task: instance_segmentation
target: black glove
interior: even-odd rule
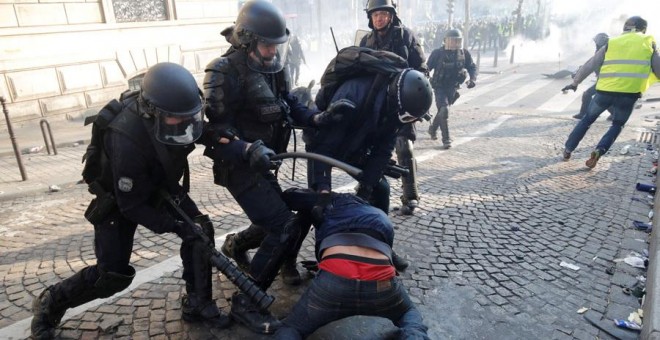
[[[181,238],[183,242],[189,242],[201,239],[193,229],[193,227],[182,221],[176,221],[173,231],[175,233]]]
[[[193,219],[194,222],[201,227],[202,232],[207,236],[209,240],[209,244],[211,247],[215,247],[215,239],[214,237],[215,233],[213,223],[208,215],[203,214],[195,217]]]
[[[360,183],[357,189],[356,196],[357,196],[368,202],[370,201],[372,194],[373,190],[373,186],[368,186]]]
[[[320,193],[316,202],[314,206],[311,211],[311,215],[313,220],[315,224],[320,224],[324,218],[324,214],[327,210],[332,208],[332,198],[331,193]]]
[[[244,158],[249,161],[251,168],[258,172],[266,172],[271,169],[276,169],[276,164],[271,161],[271,157],[275,155],[274,151],[264,145],[264,143],[260,140],[256,140],[255,142],[251,143],[250,147],[245,151]]]
[[[340,99],[330,104],[328,108],[324,111],[317,114],[313,117],[313,121],[315,126],[322,126],[340,123],[346,116],[352,114],[356,108],[356,104],[351,101],[346,99]]]
[[[467,84],[467,88],[470,89],[475,87],[476,85],[476,84],[473,80],[469,80],[465,83]]]
[[[560,90],[565,93],[569,90],[573,90],[575,92],[577,89],[577,85],[570,84],[566,86]]]

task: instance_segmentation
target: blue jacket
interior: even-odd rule
[[[324,210],[324,218],[320,225],[315,228],[316,250],[317,259],[320,259],[321,252],[328,247],[336,245],[353,245],[371,248],[381,251],[385,255],[390,256],[393,239],[393,224],[384,212],[352,194],[334,194],[332,201],[332,206]]]
[[[370,111],[365,114],[365,121],[358,127],[350,123],[351,119],[345,119],[343,124],[330,126],[319,129],[308,147],[308,151],[325,155],[348,163],[363,169],[363,177],[360,181],[365,185],[370,186],[376,185],[382,176],[385,167],[390,159],[395,146],[396,133],[401,126],[395,114],[387,112],[387,86],[376,95],[373,108],[362,108]],[[371,87],[374,76],[370,75],[351,79],[343,83],[336,91],[331,102],[341,99],[347,99],[353,101],[359,109],[365,100]],[[320,162],[312,162],[312,178],[310,178],[310,187],[316,190],[331,190],[331,166]]]

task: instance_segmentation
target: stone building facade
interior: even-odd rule
[[[237,0],[0,0],[0,96],[5,97],[12,124],[25,124],[46,118],[51,120],[76,118],[96,113],[100,107],[134,84],[138,84],[140,76],[150,65],[165,61],[179,63],[191,71],[201,83],[206,64],[225,50],[229,46],[219,32],[235,20],[239,5]],[[7,128],[2,118],[0,128]]]

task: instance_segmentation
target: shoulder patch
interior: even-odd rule
[[[125,177],[120,177],[118,181],[118,189],[123,192],[127,192],[127,193],[131,191],[133,187],[133,181],[131,178]]]

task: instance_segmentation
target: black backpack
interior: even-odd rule
[[[123,101],[133,97],[137,98],[139,91],[126,91],[120,95],[120,100],[113,99],[107,104],[96,114],[85,118],[84,125],[93,124],[90,142],[82,159],[84,166],[82,174],[83,180],[87,185],[99,185],[94,183],[98,183],[101,179],[104,164],[107,160],[104,149],[104,138],[105,132],[110,124],[118,114],[122,111],[124,106]]]
[[[396,54],[391,52],[371,49],[365,47],[349,46],[339,51],[336,57],[332,59],[326,68],[322,76],[320,84],[321,88],[317,94],[315,102],[317,106],[320,110],[325,110],[330,103],[336,91],[343,82],[353,78],[371,74],[380,74],[384,75],[388,78],[408,67],[407,61]]]

